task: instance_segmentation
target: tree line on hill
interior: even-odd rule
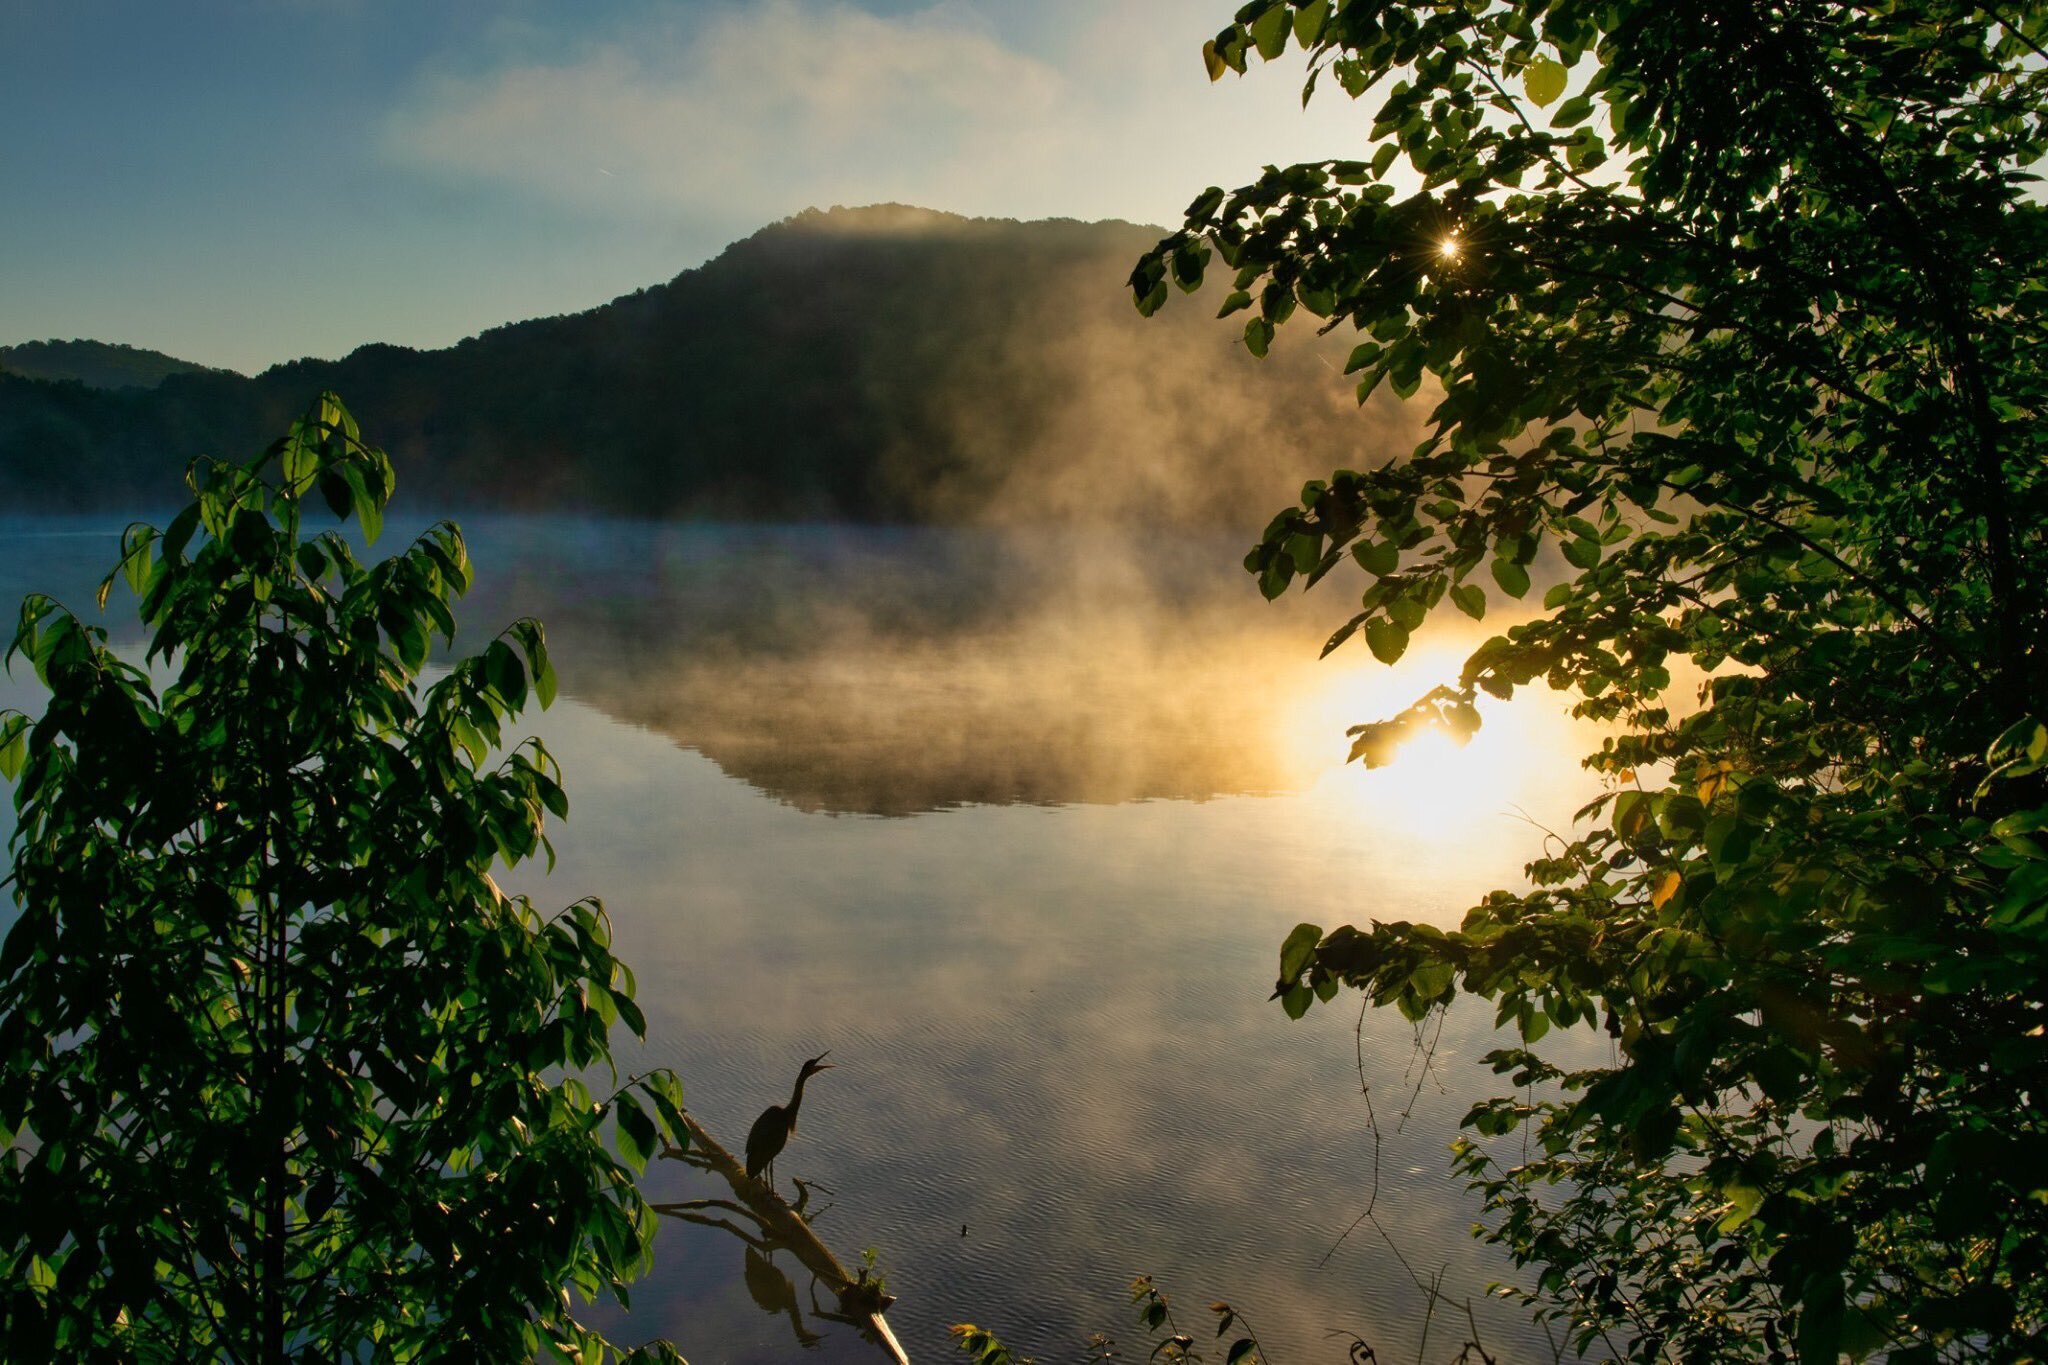
[[[16,507],[64,508],[175,503],[185,462],[196,452],[230,455],[260,446],[317,392],[333,389],[376,419],[414,494],[430,505],[703,517],[1004,522],[1142,517],[1180,524],[1227,523],[1291,490],[1284,473],[1291,461],[1261,434],[1287,429],[1301,451],[1354,463],[1408,448],[1391,417],[1360,423],[1340,352],[1313,338],[1282,350],[1256,373],[1234,329],[1190,309],[1172,324],[1145,326],[1119,292],[1131,260],[1157,238],[1157,230],[1121,222],[971,220],[897,205],[809,212],[761,230],[700,267],[583,313],[508,324],[439,351],[370,344],[337,361],[297,360],[250,378],[115,346],[15,347],[35,364],[0,361],[0,492]]]

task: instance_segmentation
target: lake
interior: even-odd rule
[[[1547,693],[1496,706],[1469,747],[1420,745],[1384,771],[1344,765],[1345,726],[1390,712],[1450,675],[1478,629],[1425,632],[1391,671],[1354,645],[1318,662],[1320,642],[1348,613],[1341,583],[1269,606],[1237,566],[1243,543],[1156,533],[1006,532],[650,524],[475,516],[463,518],[480,581],[459,612],[468,651],[520,614],[546,622],[564,698],[529,725],[561,759],[572,806],[553,875],[512,874],[544,907],[603,896],[650,1025],[647,1045],[620,1048],[621,1068],[674,1067],[695,1115],[736,1150],[756,1112],[785,1097],[802,1058],[830,1049],[835,1068],[813,1081],[779,1174],[814,1181],[818,1234],[850,1265],[870,1246],[898,1302],[888,1317],[914,1359],[951,1357],[946,1324],[971,1319],[1045,1362],[1078,1358],[1089,1333],[1108,1332],[1130,1360],[1149,1353],[1124,1286],[1149,1273],[1175,1298],[1180,1328],[1209,1341],[1216,1298],[1244,1311],[1277,1363],[1343,1359],[1354,1332],[1387,1360],[1450,1361],[1467,1332],[1461,1311],[1428,1313],[1417,1275],[1476,1305],[1487,1348],[1503,1360],[1551,1356],[1540,1328],[1482,1293],[1509,1268],[1468,1235],[1477,1207],[1446,1169],[1457,1118],[1490,1087],[1491,1010],[1465,1007],[1421,1030],[1345,995],[1294,1022],[1269,1000],[1281,940],[1295,924],[1411,918],[1449,925],[1486,888],[1520,883],[1522,866],[1598,787],[1572,760],[1597,742]],[[624,1338],[669,1334],[694,1363],[880,1358],[849,1329],[815,1315],[807,1277],[786,1252],[773,1262],[795,1280],[794,1303],[729,1234],[664,1219],[654,1273],[635,1290],[632,1313],[593,1312]],[[0,601],[47,589],[81,608],[114,556],[113,518],[0,521]],[[656,1162],[646,1183],[657,1201],[711,1196],[716,1183],[676,1162]],[[33,709],[31,689],[14,679],[0,701]],[[139,638],[116,592],[115,639]]]

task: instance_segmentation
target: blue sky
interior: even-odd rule
[[[0,344],[73,335],[136,344],[248,372],[303,355],[336,356],[370,340],[439,347],[501,322],[586,308],[704,261],[732,240],[808,206],[900,201],[971,214],[1168,221],[1208,183],[1241,184],[1263,163],[1359,153],[1369,119],[1335,93],[1299,109],[1299,63],[1208,84],[1198,48],[1234,9],[1234,0],[674,0],[481,3],[470,0],[0,0]]]

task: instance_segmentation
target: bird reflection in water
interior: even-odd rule
[[[876,1339],[872,1302],[849,1303],[844,1292],[834,1295],[832,1302],[821,1302],[820,1288],[826,1279],[806,1263],[805,1251],[769,1232],[757,1213],[736,1201],[709,1198],[653,1205],[657,1212],[680,1221],[717,1229],[742,1243],[744,1285],[751,1299],[765,1314],[787,1317],[794,1340],[805,1350],[817,1348],[825,1339],[812,1323],[836,1323],[854,1328],[864,1338],[881,1348],[884,1359],[900,1359],[890,1344]],[[831,1205],[806,1213],[814,1191],[830,1192],[826,1186],[799,1178],[794,1180],[799,1198],[787,1207],[799,1217],[815,1218],[830,1209]],[[787,1251],[810,1275],[808,1294],[800,1293],[792,1277],[775,1260],[776,1253]],[[702,1170],[717,1172],[718,1164],[696,1153],[672,1149],[666,1153]]]
[[[813,1349],[823,1340],[822,1336],[807,1327],[799,1307],[797,1292],[792,1281],[772,1260],[774,1246],[761,1249],[749,1244],[744,1250],[744,1282],[750,1297],[767,1315],[787,1315],[795,1339],[804,1349]]]

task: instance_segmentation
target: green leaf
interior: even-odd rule
[[[1612,827],[1623,839],[1632,839],[1641,834],[1651,823],[1653,811],[1647,794],[1641,790],[1629,789],[1618,793],[1613,803]]]
[[[1591,116],[1593,109],[1593,102],[1588,96],[1580,95],[1567,100],[1552,116],[1550,121],[1552,126],[1560,129],[1575,126]]]
[[[200,518],[198,506],[194,504],[180,511],[166,527],[161,543],[162,556],[167,560],[180,561],[192,535],[198,529]]]
[[[1330,13],[1330,0],[1310,0],[1293,15],[1293,29],[1298,44],[1305,50],[1311,48],[1320,40]]]
[[[1293,983],[1308,966],[1324,934],[1318,925],[1303,923],[1296,926],[1288,935],[1281,948],[1279,980],[1283,983]]]
[[[382,533],[382,500],[370,483],[362,465],[350,462],[329,467],[337,471],[347,492],[346,509],[353,512],[362,529],[366,543],[374,545]]]
[[[1285,50],[1290,29],[1288,5],[1276,1],[1248,25],[1249,34],[1262,59],[1270,61],[1279,57]]]
[[[1519,599],[1525,596],[1531,585],[1529,574],[1523,566],[1509,559],[1497,558],[1491,562],[1490,568],[1493,577],[1502,590],[1511,597]]]
[[[487,648],[484,657],[484,670],[489,686],[501,696],[509,708],[515,711],[524,706],[527,690],[526,673],[512,649],[502,640],[495,640]]]
[[[1350,639],[1369,617],[1369,613],[1363,612],[1355,615],[1329,637],[1321,649],[1319,657],[1325,657]]]
[[[1730,814],[1718,817],[1708,823],[1705,832],[1704,841],[1710,860],[1717,865],[1738,865],[1747,858],[1754,839],[1754,830],[1737,815]]]
[[[280,473],[284,483],[295,491],[302,492],[310,487],[320,470],[319,452],[296,434],[286,440],[281,454]]]
[[[665,1135],[678,1145],[688,1145],[688,1127],[682,1120],[684,1099],[682,1082],[672,1071],[662,1070],[643,1077],[641,1085],[655,1105]]]
[[[630,1093],[621,1093],[614,1101],[617,1137],[621,1154],[635,1171],[644,1170],[648,1162],[660,1149],[661,1145],[653,1122],[639,1106]]]
[[[1227,68],[1227,64],[1219,52],[1213,39],[1204,43],[1201,53],[1208,76],[1211,82],[1219,80]]]
[[[557,694],[557,682],[547,649],[543,630],[538,622],[529,619],[516,624],[508,630],[527,655],[527,670],[533,690],[543,708],[551,706]]]
[[[1722,1193],[1729,1203],[1729,1210],[1716,1224],[1722,1233],[1731,1233],[1753,1219],[1763,1203],[1764,1193],[1758,1188],[1737,1183],[1724,1187]]]
[[[1598,540],[1580,539],[1561,541],[1560,549],[1565,559],[1574,566],[1581,569],[1591,569],[1600,562],[1602,551]]]
[[[156,530],[147,526],[134,526],[124,533],[121,569],[130,590],[138,597],[144,596],[148,590],[154,575],[151,551],[157,537]]]
[[[1525,67],[1523,75],[1525,91],[1532,102],[1539,107],[1547,106],[1559,98],[1566,88],[1568,72],[1562,64],[1546,56],[1538,55]]]
[[[1409,631],[1397,622],[1383,617],[1367,622],[1365,633],[1369,649],[1381,663],[1392,665],[1405,653],[1409,640]]]
[[[1377,577],[1385,577],[1395,572],[1399,565],[1400,553],[1398,547],[1390,542],[1360,541],[1354,544],[1351,553],[1360,566]]]
[[[338,469],[323,466],[316,480],[317,488],[330,511],[338,518],[346,518],[353,505],[353,493],[349,482]]]
[[[1474,620],[1484,619],[1486,607],[1486,597],[1483,589],[1473,584],[1461,584],[1452,586],[1448,593],[1456,607]]]
[[[1288,538],[1283,547],[1293,563],[1296,573],[1306,575],[1313,571],[1321,559],[1321,544],[1317,538],[1303,534],[1296,534]]]
[[[28,717],[18,712],[0,712],[0,777],[12,782],[20,777],[27,752],[27,736],[30,724]]]

